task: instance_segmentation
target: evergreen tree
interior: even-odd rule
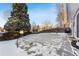
[[[31,27],[30,24],[29,19],[30,21],[29,16],[28,12],[27,14],[28,10],[27,5],[24,3],[13,3],[12,7],[11,16],[8,21],[4,26],[5,30],[10,31],[21,31],[19,30],[28,31],[29,32]]]

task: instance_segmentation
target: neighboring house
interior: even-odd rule
[[[79,38],[79,4],[77,3],[70,3],[68,4],[67,5],[68,15],[68,19],[71,20],[71,25],[72,23],[71,27],[72,31],[72,36],[76,37],[74,38]]]
[[[78,39],[79,37],[79,4],[77,3],[66,3],[68,4],[63,5],[67,7],[67,12],[63,12],[66,13],[67,13],[67,19],[70,23],[69,22],[69,26],[72,30],[72,36],[73,36]],[[61,8],[61,7],[60,6],[60,8]]]
[[[60,18],[58,19],[60,19],[60,23],[61,27],[62,27],[66,28],[64,27],[68,26],[71,28],[72,32],[72,36],[73,36],[78,39],[79,37],[79,4],[77,3],[63,3],[61,4],[60,5],[60,10],[59,14]],[[65,23],[65,21],[66,21],[66,22]],[[65,25],[66,26],[64,26],[64,25]]]

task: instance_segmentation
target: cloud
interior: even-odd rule
[[[5,22],[6,23],[5,19],[0,16],[0,27],[4,27]]]
[[[5,23],[7,22],[9,17],[10,17],[10,11],[1,11],[0,14],[0,27],[4,27]]]
[[[2,14],[2,16],[5,20],[9,18],[10,17],[11,11],[4,11]]]

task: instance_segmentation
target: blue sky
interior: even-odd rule
[[[56,17],[57,19],[58,11],[58,4],[54,3],[29,3],[27,4],[28,8],[28,11],[31,25],[33,22],[37,24],[41,24],[45,22],[45,21],[49,21],[53,24],[56,24],[57,22]],[[0,3],[0,27],[3,27],[4,25],[7,21],[10,16],[10,13],[12,9],[12,4],[8,3]]]

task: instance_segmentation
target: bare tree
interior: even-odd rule
[[[43,24],[45,25],[45,29],[52,29],[53,25],[53,22],[52,24],[50,20],[46,20],[46,22],[45,20]]]

